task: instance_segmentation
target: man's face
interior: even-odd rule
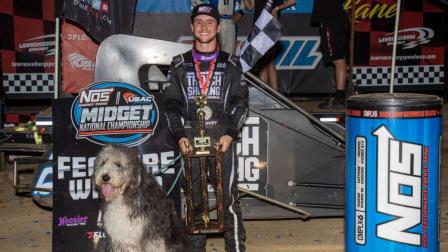
[[[192,31],[195,38],[197,40],[201,43],[208,43],[216,39],[217,33],[220,29],[220,24],[219,26],[217,20],[210,16],[206,15],[199,15],[195,17],[191,26]]]

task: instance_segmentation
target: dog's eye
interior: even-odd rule
[[[121,163],[119,162],[116,162],[114,163],[115,165],[116,166],[120,168],[121,167]]]
[[[107,159],[104,159],[101,164],[100,166],[104,166],[107,161]]]

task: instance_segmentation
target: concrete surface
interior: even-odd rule
[[[245,221],[247,232],[247,250],[257,252],[311,252],[315,251],[328,252],[344,251],[344,218],[324,218],[305,221],[295,219],[289,220],[263,221]],[[12,170],[9,168],[0,172],[0,251],[15,252],[38,252],[51,251],[51,212],[40,208],[33,203],[31,197],[15,196],[12,186]],[[444,120],[443,157],[441,176],[441,199],[440,230],[441,251],[448,251],[448,154],[448,119],[446,115]],[[209,239],[207,245],[207,251],[224,251],[222,237],[218,236]],[[448,106],[444,106],[444,114],[448,115]]]

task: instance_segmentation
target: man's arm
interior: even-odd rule
[[[240,8],[236,10],[232,18],[232,22],[235,24],[239,23],[241,19],[245,13],[252,12],[254,8],[255,4],[254,0],[242,0],[241,3]]]
[[[174,62],[170,68],[169,73],[169,77],[170,85],[167,89],[165,93],[165,98],[164,102],[165,108],[165,116],[167,120],[169,130],[170,130],[174,137],[177,142],[186,136],[185,133],[184,126],[182,122],[182,109],[185,105],[182,98],[180,82],[174,71]]]
[[[271,13],[274,17],[278,17],[278,12],[282,10],[290,7],[296,4],[296,0],[286,0],[281,4],[272,9]]]
[[[254,9],[255,5],[255,1],[253,0],[243,0],[243,5],[244,5],[243,9],[248,12],[250,12]]]

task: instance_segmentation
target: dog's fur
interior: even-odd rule
[[[129,148],[115,145],[107,145],[98,154],[94,162],[95,174],[94,172],[95,182],[101,193],[104,201],[103,208],[103,226],[108,238],[108,251],[165,252],[189,251],[185,229],[177,215],[171,200],[167,198],[162,189],[152,175],[145,171],[143,164],[135,151]]]

